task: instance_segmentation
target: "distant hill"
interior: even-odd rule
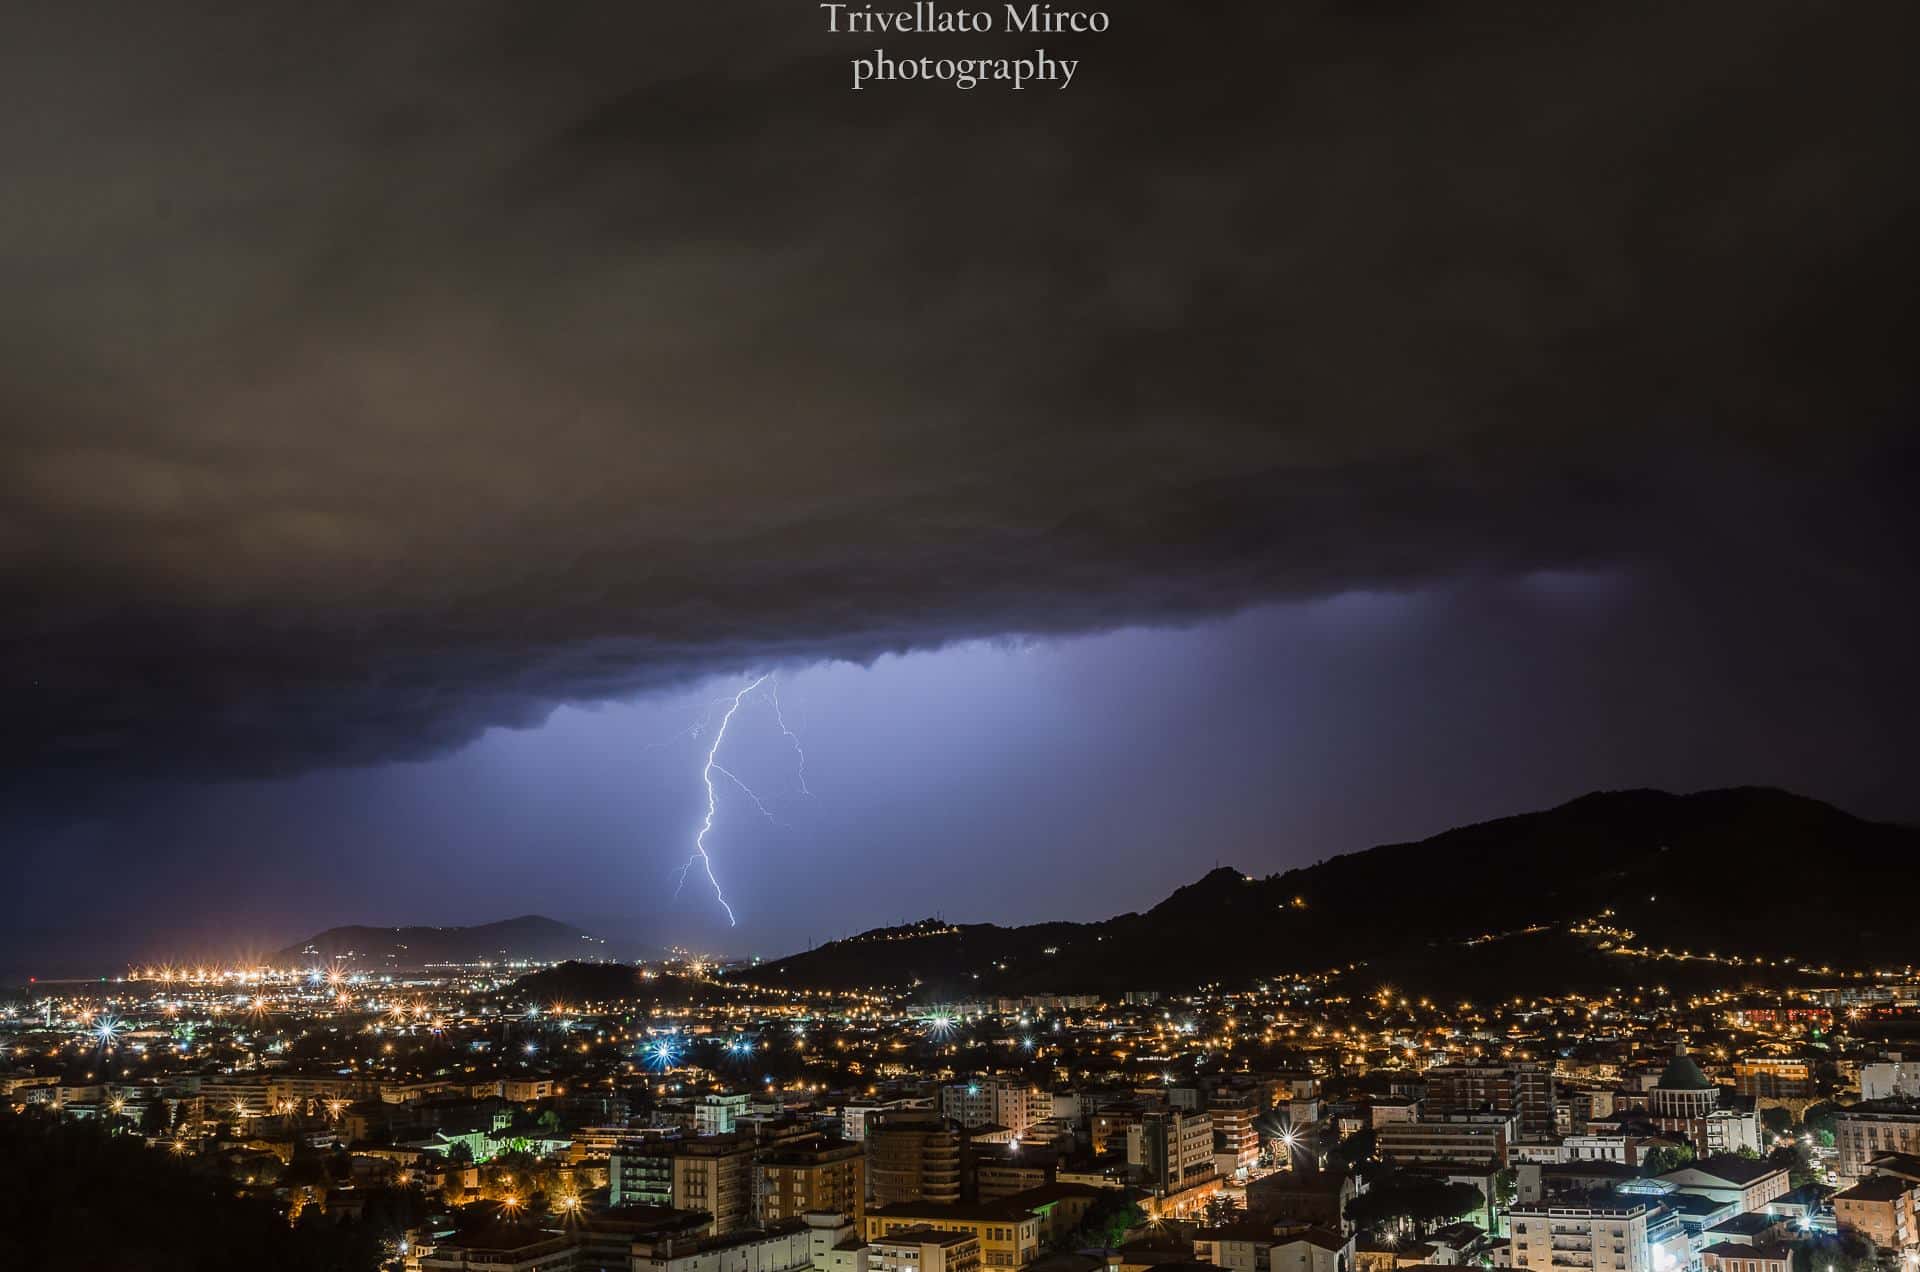
[[[830,988],[914,984],[930,997],[1012,992],[1177,988],[1218,981],[1228,984],[1364,961],[1377,973],[1448,989],[1535,973],[1554,982],[1635,983],[1653,966],[1664,984],[1684,984],[1709,964],[1635,961],[1607,950],[1621,945],[1862,965],[1863,960],[1920,961],[1912,915],[1920,894],[1920,829],[1866,822],[1827,804],[1770,788],[1740,788],[1679,795],[1646,789],[1595,793],[1555,808],[1456,829],[1419,842],[1381,846],[1261,879],[1218,868],[1148,910],[1089,924],[1056,923],[1014,928],[934,922],[876,930],[738,973],[739,980],[793,987]],[[1777,975],[1747,964],[1715,973],[1722,984]],[[1611,911],[1603,926],[1634,932],[1630,940],[1572,927]]]
[[[363,970],[416,970],[437,964],[519,960],[549,962],[571,959],[609,959],[605,940],[554,919],[530,915],[480,925],[440,927],[419,926],[397,927],[344,926],[330,929],[272,955],[271,966],[296,967],[316,962],[341,963]]]

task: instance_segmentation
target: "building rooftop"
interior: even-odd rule
[[[1069,1182],[1055,1182],[1036,1186],[999,1199],[1003,1203],[1033,1208],[1049,1205],[1072,1198],[1099,1198],[1113,1195],[1114,1190],[1092,1185]]]
[[[1658,1089],[1667,1090],[1700,1091],[1713,1089],[1714,1085],[1691,1057],[1681,1054],[1669,1061],[1657,1083]]]
[[[1786,1244],[1778,1243],[1760,1246],[1731,1241],[1721,1241],[1702,1248],[1699,1252],[1702,1256],[1710,1254],[1723,1258],[1756,1259],[1786,1261],[1791,1258],[1792,1248]]]
[[[919,1225],[911,1227],[896,1229],[882,1237],[875,1238],[870,1244],[877,1246],[902,1244],[935,1245],[946,1247],[960,1246],[972,1242],[977,1242],[977,1237],[970,1231],[937,1228],[930,1225]]]
[[[1347,1239],[1342,1235],[1326,1228],[1316,1226],[1283,1231],[1275,1237],[1275,1245],[1282,1246],[1297,1242],[1304,1242],[1325,1250],[1337,1251],[1344,1247]]]
[[[1711,1157],[1696,1161],[1660,1176],[1670,1179],[1692,1171],[1741,1188],[1760,1180],[1784,1172],[1786,1168],[1766,1161],[1746,1158],[1733,1154],[1718,1154]]]
[[[1897,1176],[1906,1179],[1920,1181],[1920,1156],[1897,1152],[1875,1154],[1869,1161],[1868,1168],[1871,1173]]]
[[[963,1202],[947,1203],[927,1201],[905,1201],[867,1209],[868,1218],[928,1219],[936,1226],[941,1219],[968,1223],[985,1221],[1016,1222],[1032,1218],[1032,1209],[1009,1198],[1000,1201],[973,1203]]]
[[[1891,1175],[1875,1175],[1862,1180],[1857,1184],[1836,1194],[1834,1200],[1836,1205],[1845,1202],[1863,1202],[1872,1203],[1896,1201],[1914,1186],[1909,1182]]]
[[[1756,1212],[1735,1215],[1714,1225],[1707,1230],[1710,1234],[1741,1235],[1754,1236],[1778,1225],[1781,1221],[1778,1217]]]

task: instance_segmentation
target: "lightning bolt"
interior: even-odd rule
[[[712,828],[717,812],[717,794],[713,776],[717,770],[731,778],[744,789],[744,784],[717,763],[717,755],[732,719],[749,693],[758,688],[770,678],[771,673],[766,673],[734,695],[713,736],[703,773],[707,796],[706,813],[695,838],[693,852],[680,872],[680,882],[675,891],[677,897],[692,866],[698,861],[706,874],[718,900],[729,919],[730,926],[737,926],[737,917],[726,899],[713,871],[711,859],[705,847],[705,838]]]
[[[733,718],[751,695],[766,686],[765,698],[772,706],[781,731],[792,743],[799,757],[801,793],[811,796],[804,777],[805,755],[798,738],[787,726],[780,712],[772,671],[750,682],[729,699],[717,699],[714,705],[725,703],[726,708],[714,730],[702,774],[707,796],[705,815],[694,839],[693,851],[679,870],[674,896],[678,897],[692,868],[697,864],[702,868],[732,926],[737,926],[737,918],[717,879],[704,841],[714,825],[718,807],[715,774],[725,778],[747,795],[759,812],[777,825],[778,821],[759,795],[737,775],[718,761],[718,756]],[[704,725],[704,720],[691,727],[696,731]]]
[[[807,784],[805,774],[806,756],[798,737],[787,725],[779,703],[777,688],[777,682],[769,681],[767,695],[780,731],[791,742],[798,757],[798,762],[796,774],[801,794],[811,797],[811,792]]]

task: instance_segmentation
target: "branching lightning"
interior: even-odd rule
[[[732,926],[737,926],[737,918],[718,881],[705,841],[714,824],[719,809],[715,774],[726,779],[745,793],[760,813],[778,825],[778,820],[759,795],[736,774],[717,760],[731,721],[749,697],[764,686],[767,692],[763,695],[772,707],[781,732],[791,741],[799,758],[799,777],[801,793],[811,796],[804,777],[805,754],[798,737],[788,728],[780,710],[771,671],[754,680],[729,699],[718,699],[727,706],[713,732],[702,775],[707,797],[705,814],[694,839],[692,854],[679,869],[674,896],[679,895],[693,866],[700,864]],[[695,737],[706,722],[700,720],[690,731]]]
[[[777,724],[781,732],[792,744],[798,758],[796,775],[798,782],[800,793],[810,797],[811,792],[807,784],[805,775],[806,759],[805,753],[798,737],[787,725],[779,702],[776,682],[769,681],[767,696],[774,713]]]
[[[713,763],[712,768],[731,781],[753,802],[756,807],[768,820],[778,824],[778,820],[754,791],[749,787],[735,774],[723,766]]]

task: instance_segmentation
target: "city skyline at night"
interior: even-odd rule
[[[75,2],[13,6],[0,35],[0,1265],[140,1272],[1920,1272],[1920,378],[1920,164],[1919,5],[1785,1],[1108,0],[1101,5],[792,0],[402,0],[388,4]]]

